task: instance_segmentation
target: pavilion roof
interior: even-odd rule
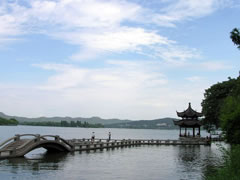
[[[181,112],[177,112],[178,117],[186,118],[190,118],[199,117],[203,116],[203,114],[192,109],[191,107],[191,103],[189,103],[189,105],[187,109],[185,111]]]

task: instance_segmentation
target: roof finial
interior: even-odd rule
[[[189,107],[191,107],[191,102],[189,102]]]

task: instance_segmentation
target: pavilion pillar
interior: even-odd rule
[[[180,132],[179,136],[181,137],[181,126],[179,126],[180,128]]]
[[[200,126],[199,129],[199,136],[201,136],[200,131]]]
[[[195,137],[195,127],[193,127],[193,137]]]
[[[187,129],[185,127],[185,132],[184,136],[187,136]]]

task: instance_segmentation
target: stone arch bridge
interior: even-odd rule
[[[2,143],[0,145],[0,159],[7,158],[21,157],[33,150],[41,147],[46,149],[46,150],[50,152],[61,151],[69,152],[73,150],[73,145],[66,140],[58,136],[50,135],[45,135],[41,136],[38,134],[26,134],[18,135],[18,134],[13,137],[8,139]],[[31,137],[33,138],[28,138]]]

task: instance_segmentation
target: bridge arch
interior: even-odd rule
[[[62,143],[51,141],[40,141],[39,143],[35,143],[34,145],[28,147],[22,152],[22,156],[23,156],[28,153],[34,150],[39,148],[43,148],[47,150],[47,151],[52,153],[53,152],[70,152],[71,150],[70,148],[66,146]]]
[[[13,157],[20,157],[35,149],[40,148],[45,148],[47,151],[52,152],[68,152],[73,151],[74,148],[72,144],[59,136],[49,135],[40,136],[38,133],[37,135],[31,134],[24,134],[22,135],[16,135],[12,138],[9,139],[0,145],[2,147],[0,151],[0,158]],[[24,136],[31,136],[34,138],[30,139],[26,139],[22,138]]]

